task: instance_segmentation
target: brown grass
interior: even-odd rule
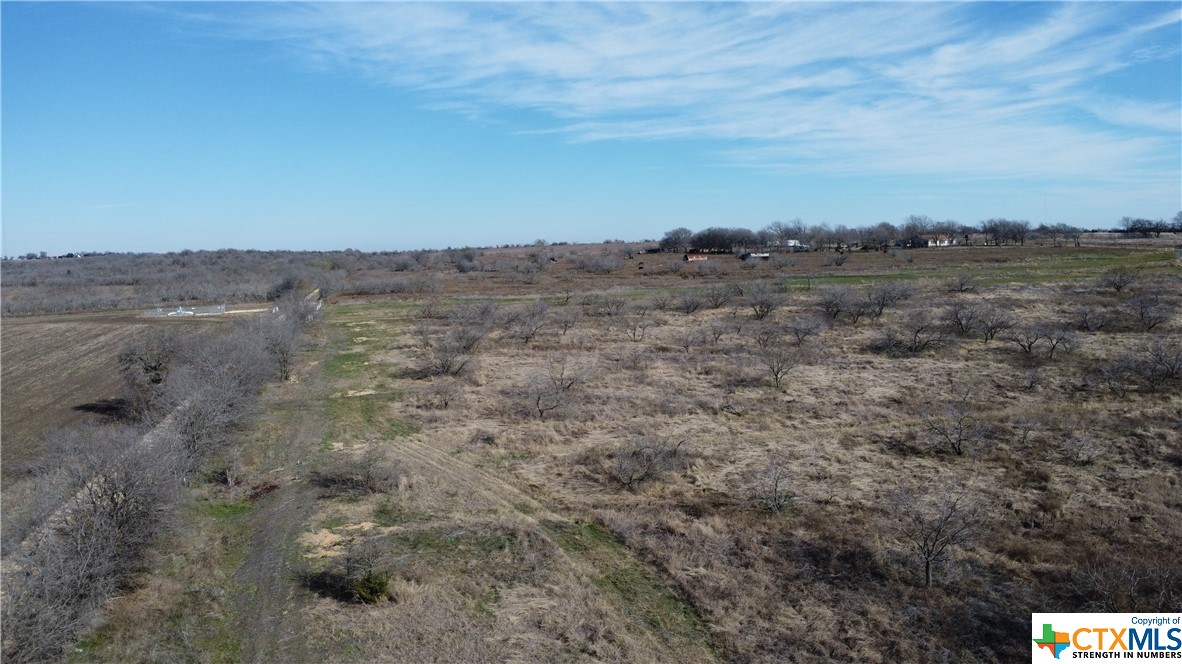
[[[668,257],[617,257],[623,267],[605,275],[578,266],[577,255],[620,251],[614,246],[546,248],[559,260],[538,273],[512,270],[531,249],[485,251],[486,271],[442,274],[428,316],[419,315],[425,298],[351,298],[330,305],[330,342],[309,371],[327,374],[324,438],[298,475],[363,459],[397,466],[399,476],[377,492],[317,496],[289,567],[316,570],[365,547],[379,550],[390,581],[384,601],[363,605],[313,593],[289,578],[284,590],[307,600],[293,609],[311,647],[340,661],[621,661],[862,662],[1013,661],[1025,656],[1030,612],[1046,610],[1178,610],[1182,596],[1177,563],[1147,564],[1144,551],[1170,551],[1182,537],[1178,480],[1182,459],[1182,388],[1176,379],[1154,394],[1135,386],[1119,399],[1094,377],[1097,365],[1142,347],[1153,336],[1128,325],[1078,334],[1073,352],[1030,357],[1007,339],[953,338],[940,348],[899,356],[872,350],[886,327],[903,325],[915,311],[934,313],[955,297],[1009,310],[1021,323],[1070,321],[1081,304],[1114,308],[1124,299],[1098,289],[1094,277],[1115,263],[1136,263],[1161,279],[1153,287],[1175,306],[1182,304],[1177,266],[1131,248],[983,248],[919,251],[912,257],[855,253],[840,267],[808,253],[778,272],[770,261],[745,271],[737,260],[720,257],[707,269],[665,267]],[[917,287],[916,297],[854,325],[840,322],[809,339],[809,358],[776,382],[757,358],[752,310],[742,298],[687,314],[677,311],[681,289],[764,280],[786,298],[768,320],[783,324],[817,314],[809,273],[864,293],[866,281],[903,278]],[[923,568],[900,537],[892,496],[903,487],[963,487],[987,513],[981,534],[940,562],[933,588],[924,588]],[[489,300],[503,313],[545,296],[552,317],[580,314],[569,332],[551,324],[526,343],[498,323],[476,351],[475,369],[459,377],[430,375],[428,344],[448,331],[447,311],[462,301]],[[947,406],[959,386],[970,390],[981,442],[962,455],[934,446],[922,417]],[[684,441],[674,468],[630,487],[610,478],[612,455],[646,440]],[[543,417],[519,406],[523,387],[549,371],[557,357],[589,377]],[[778,469],[791,499],[773,511],[759,498],[770,472]],[[979,275],[977,292],[949,294],[945,282],[960,270]],[[641,340],[618,323],[622,316],[653,321]],[[1176,318],[1153,333],[1178,335],[1182,322]],[[672,293],[668,308],[652,306],[662,293]]]

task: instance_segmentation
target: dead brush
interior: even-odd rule
[[[380,540],[368,540],[354,547],[343,556],[330,559],[322,567],[314,568],[305,563],[302,569],[297,569],[296,576],[303,585],[317,594],[343,602],[371,604],[387,599],[389,592],[389,584],[393,574],[393,561],[386,544]]]
[[[685,442],[684,438],[676,442],[660,437],[653,437],[638,440],[611,450],[604,456],[602,466],[610,478],[629,491],[634,491],[642,485],[656,480],[672,472],[684,469],[688,462],[688,455],[682,448]]]
[[[373,494],[389,493],[397,488],[403,473],[396,463],[389,460],[376,449],[372,449],[360,457],[345,457],[335,458],[312,470],[308,477],[309,482],[321,489],[321,498],[343,498],[354,500]]]

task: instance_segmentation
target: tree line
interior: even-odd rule
[[[4,536],[3,660],[21,662],[60,660],[68,648],[94,621],[105,601],[129,587],[144,566],[146,552],[170,526],[186,499],[185,488],[204,481],[233,484],[239,475],[238,438],[256,414],[259,392],[268,381],[288,379],[305,326],[315,318],[314,305],[293,290],[278,298],[279,312],[241,321],[216,331],[169,327],[128,344],[117,356],[127,394],[123,410],[106,423],[52,432],[43,443],[48,449],[38,462],[23,470],[23,481],[32,494],[18,505],[6,505]]]
[[[870,250],[907,245],[916,239],[941,238],[963,244],[977,242],[996,245],[1012,244],[1023,245],[1030,242],[1061,244],[1077,243],[1086,230],[1064,223],[1034,225],[1025,219],[990,218],[973,225],[950,220],[936,220],[924,215],[912,215],[899,224],[884,222],[863,227],[822,224],[807,225],[799,219],[774,222],[757,231],[739,227],[711,227],[696,232],[684,227],[675,228],[665,233],[659,243],[660,250],[667,252],[703,251],[708,252],[725,252],[805,245],[814,249],[858,246]],[[1170,221],[1123,218],[1118,230],[1126,234],[1146,237],[1164,232],[1182,233],[1182,211]]]

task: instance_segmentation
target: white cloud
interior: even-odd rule
[[[849,173],[906,173],[960,177],[1020,178],[1037,177],[1123,181],[1177,174],[1181,135],[1179,105],[1097,93],[1097,75],[1120,71],[1147,58],[1177,57],[1177,44],[1147,49],[1146,40],[1155,31],[1177,31],[1181,13],[1169,5],[1074,3],[1061,5],[909,4],[717,3],[547,3],[349,3],[260,5],[237,28],[242,36],[280,41],[318,67],[344,67],[380,83],[423,91],[435,105],[478,114],[487,109],[541,111],[553,119],[552,130],[578,141],[679,138],[724,139],[742,144],[725,152],[736,163]]]

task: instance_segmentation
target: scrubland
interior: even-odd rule
[[[80,658],[151,661],[188,657],[224,660],[314,657],[334,661],[1013,661],[1026,655],[1032,611],[1177,611],[1182,605],[1182,567],[1174,554],[1182,537],[1182,316],[1182,276],[1171,252],[1133,247],[975,247],[853,254],[789,254],[747,263],[723,254],[696,265],[625,246],[455,251],[417,260],[409,273],[376,264],[348,274],[305,337],[287,380],[265,386],[253,424],[207,463],[202,480],[191,483],[182,521],[146,555],[146,564],[81,635]]]

